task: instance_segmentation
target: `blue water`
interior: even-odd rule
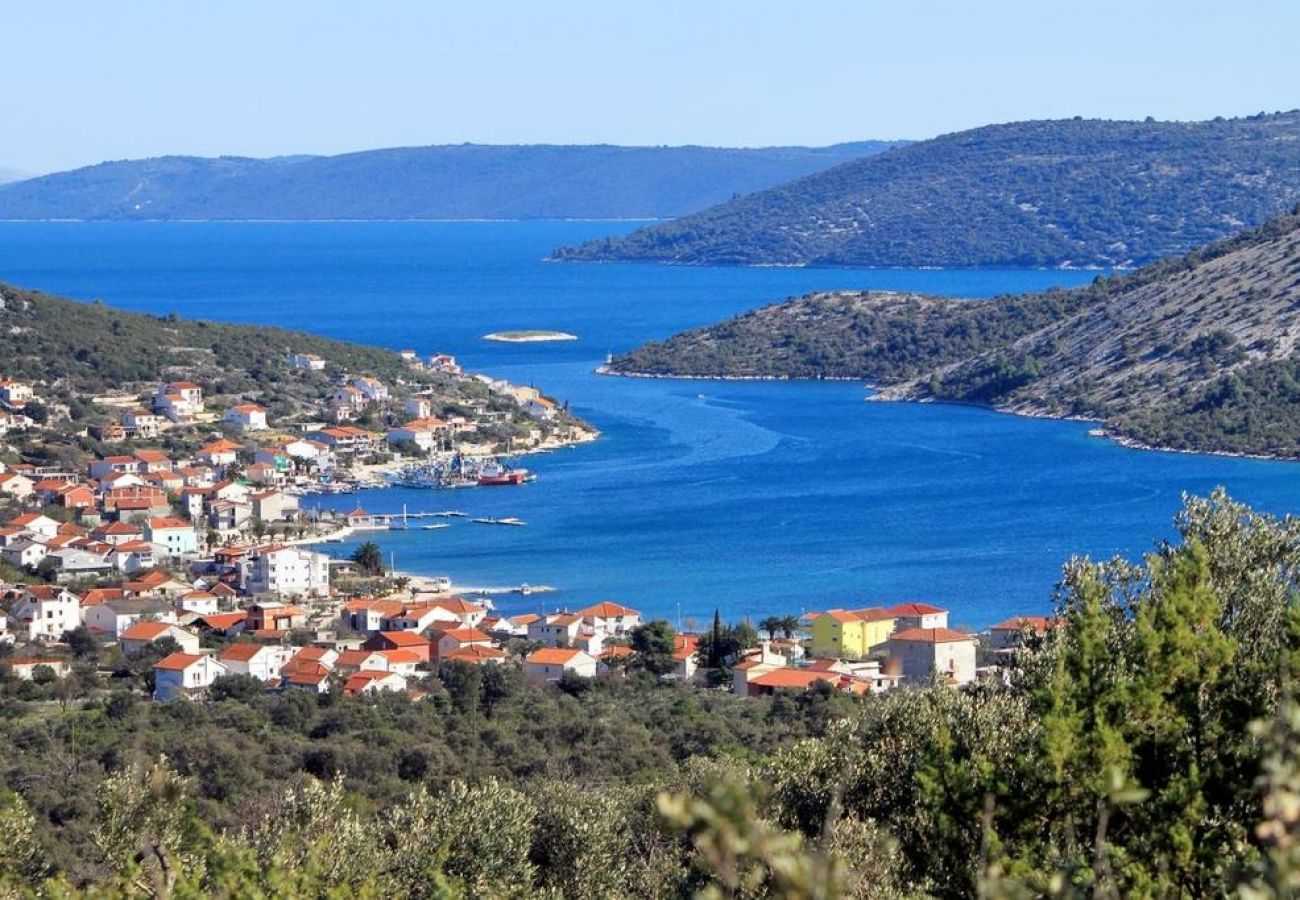
[[[605,354],[789,296],[826,288],[893,288],[978,297],[1086,281],[1087,274],[1050,271],[805,270],[553,264],[540,261],[555,245],[630,229],[632,223],[41,223],[0,223],[0,280],[144,311],[283,325],[391,347],[455,353],[467,367],[541,386],[603,430],[599,443],[529,459],[540,480],[523,488],[448,492],[378,491],[359,498],[372,512],[456,507],[474,515],[520,516],[526,529],[494,528],[464,523],[436,532],[385,533],[379,540],[400,566],[476,585],[551,584],[561,589],[552,599],[508,597],[497,604],[508,611],[613,598],[658,615],[704,619],[718,606],[727,617],[921,599],[950,607],[955,622],[982,626],[1009,614],[1046,611],[1063,562],[1074,553],[1136,557],[1166,536],[1183,491],[1205,492],[1220,484],[1264,510],[1300,510],[1300,471],[1293,464],[1126,450],[1086,435],[1088,425],[1024,419],[963,407],[865,403],[861,384],[680,382],[603,378],[591,374]],[[480,340],[490,330],[533,327],[567,330],[582,337],[574,343],[505,345]]]

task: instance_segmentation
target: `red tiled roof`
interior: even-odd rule
[[[904,616],[920,616],[944,613],[947,610],[925,603],[902,603],[889,608],[887,612],[892,613],[895,617]]]
[[[120,634],[120,640],[145,641],[152,641],[166,634],[172,626],[168,623],[149,621],[138,621]]]
[[[894,633],[890,638],[891,641],[899,641],[925,643],[939,643],[964,642],[973,640],[972,635],[945,628],[913,628]]]
[[[185,669],[202,659],[201,655],[179,652],[171,654],[164,658],[154,665],[153,669],[158,669],[176,671],[180,671]]]
[[[503,659],[507,656],[505,652],[495,647],[482,645],[469,645],[455,649],[443,657],[443,661],[454,662],[464,662],[475,663],[491,659]]]
[[[575,648],[543,648],[535,651],[526,658],[526,662],[532,664],[563,665],[573,660],[582,651]]]
[[[610,601],[604,601],[588,607],[580,611],[580,615],[605,618],[614,618],[640,615],[639,611]]]

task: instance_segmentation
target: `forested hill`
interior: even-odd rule
[[[1097,418],[1116,435],[1163,447],[1298,457],[1300,453],[1300,218],[1299,210],[1257,229],[1203,249],[1077,289],[976,301],[894,294],[821,293],[751,312],[723,323],[650,344],[614,360],[612,371],[661,375],[794,378],[855,377],[882,385],[881,399],[936,399],[978,403],[1030,414]]]
[[[218,219],[222,220],[616,218],[655,218],[676,216],[884,150],[890,142],[868,141],[820,148],[782,147],[752,149],[541,145],[522,146],[456,145],[372,150],[336,156],[294,156],[265,159],[169,157],[111,162],[0,186],[0,219]]]
[[[758,264],[907,267],[1057,266],[1108,267],[1136,265],[1184,252],[1280,214],[1300,200],[1300,110],[1286,113],[1193,123],[1080,120],[1036,121],[989,126],[915,143],[725,203],[684,218],[555,252],[556,258],[570,260],[634,260],[692,264]]]

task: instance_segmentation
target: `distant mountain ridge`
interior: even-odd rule
[[[676,216],[889,148],[890,142],[868,141],[817,148],[793,147],[742,149],[699,147],[624,147],[608,145],[455,145],[382,149],[332,156],[291,156],[262,159],[235,157],[206,158],[177,156],[110,162],[0,186],[0,219],[225,219],[423,219],[658,218]]]
[[[1300,201],[1300,111],[1193,123],[1081,120],[1032,121],[988,126],[910,144],[624,235],[559,249],[554,257],[566,260],[626,260],[692,264],[943,267],[1126,267],[1184,252],[1272,218]]]
[[[613,360],[615,373],[706,377],[859,378],[882,386],[879,399],[940,400],[976,403],[1025,414],[1099,419],[1118,437],[1159,447],[1300,458],[1300,213],[1300,208],[1259,228],[1202,249],[1076,289],[975,301],[891,293],[820,293],[747,313],[722,323],[649,344]]]

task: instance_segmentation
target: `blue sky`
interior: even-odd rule
[[[840,2],[743,0],[609,0],[448,3],[440,0],[128,2],[6,3],[0,23],[4,52],[0,70],[0,165],[38,173],[109,159],[177,153],[267,155],[465,141],[723,145],[818,144],[872,138],[920,138],[992,122],[1076,115],[1121,118],[1197,119],[1300,107],[1300,4],[1290,0],[1067,2],[1060,0],[911,0]]]

